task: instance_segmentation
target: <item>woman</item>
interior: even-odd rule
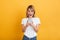
[[[21,22],[22,26],[22,29],[24,33],[23,39],[21,40],[37,40],[37,36],[38,26],[40,25],[40,21],[39,18],[35,17],[35,11],[33,5],[29,5],[27,9],[26,15],[27,17],[22,19],[22,24]]]

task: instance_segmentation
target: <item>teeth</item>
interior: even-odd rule
[[[28,15],[31,16],[31,14]]]

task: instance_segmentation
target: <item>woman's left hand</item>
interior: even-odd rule
[[[30,26],[34,27],[35,26],[33,22],[32,23],[31,21]]]
[[[33,22],[29,24],[31,25],[29,26],[33,27],[36,32],[38,31],[38,28],[39,24],[36,24],[36,26]]]

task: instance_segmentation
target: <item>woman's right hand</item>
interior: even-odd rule
[[[28,20],[26,24],[27,25],[22,25],[23,27],[22,28],[24,33],[26,29],[29,25]]]

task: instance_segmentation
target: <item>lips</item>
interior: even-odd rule
[[[27,14],[30,16],[32,16],[32,14]]]

